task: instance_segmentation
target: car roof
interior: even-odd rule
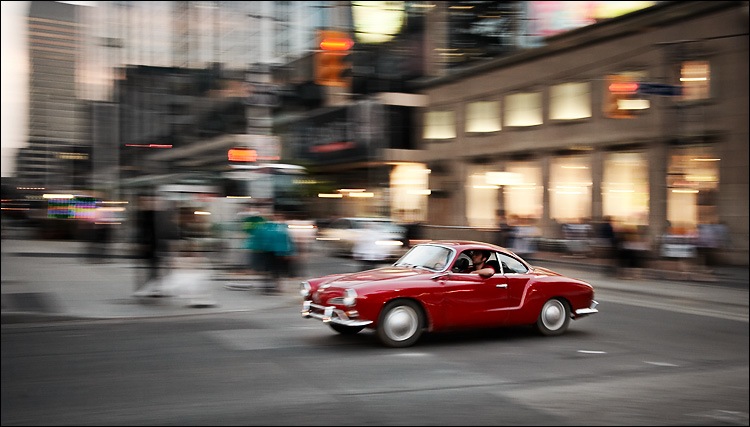
[[[445,239],[441,240],[431,240],[422,244],[437,244],[451,247],[458,251],[461,251],[469,249],[480,249],[497,250],[501,251],[510,252],[508,250],[502,247],[492,244],[484,242],[475,241],[467,240],[450,240]]]

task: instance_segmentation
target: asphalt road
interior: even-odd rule
[[[566,336],[542,338],[527,327],[427,335],[414,347],[406,349],[383,348],[371,332],[343,338],[315,320],[301,318],[295,305],[251,312],[154,319],[121,319],[2,325],[2,425],[553,425],[748,425],[748,322],[676,309],[680,301],[663,300],[658,307],[631,301],[621,303],[600,294],[601,313],[573,322]]]

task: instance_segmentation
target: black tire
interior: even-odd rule
[[[565,300],[558,298],[552,298],[544,303],[535,326],[541,334],[548,336],[554,336],[563,334],[568,328],[571,318],[571,311],[569,305]]]
[[[416,302],[409,300],[394,300],[387,304],[380,315],[376,332],[379,339],[383,344],[389,347],[400,348],[408,347],[414,345],[420,337],[423,331],[424,323],[424,316],[421,308]]]
[[[345,335],[354,335],[358,333],[365,328],[362,326],[348,326],[335,323],[329,323],[329,327],[340,334]]]

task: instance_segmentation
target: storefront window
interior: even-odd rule
[[[667,218],[672,228],[675,233],[683,232],[688,233],[693,232],[699,223],[710,223],[718,220],[716,208],[719,179],[719,159],[714,153],[713,147],[681,147],[672,149],[670,153],[667,180],[668,193],[667,198]]]
[[[466,213],[468,225],[474,227],[494,227],[496,222],[496,212],[498,200],[498,185],[493,184],[488,182],[486,170],[480,167],[473,167],[469,174],[466,187]]]
[[[648,225],[649,200],[648,163],[645,153],[610,153],[605,156],[602,184],[603,215],[612,217],[619,223],[630,225]]]
[[[550,171],[550,210],[551,218],[556,220],[560,223],[576,223],[588,221],[591,215],[591,188],[592,182],[589,156],[571,156],[552,159]]]
[[[592,117],[591,102],[591,83],[585,83],[566,83],[552,86],[550,89],[550,119],[555,120],[572,120]]]
[[[400,221],[413,222],[426,220],[427,200],[430,193],[429,188],[429,175],[430,171],[423,164],[413,163],[395,165],[391,173],[391,188],[390,186],[391,205],[395,218]]]
[[[543,192],[542,171],[540,166],[530,162],[511,162],[505,170],[518,178],[515,183],[503,187],[504,210],[507,217],[512,217],[538,219],[542,217],[543,203]]]
[[[424,139],[433,139],[437,140],[444,139],[451,139],[456,137],[455,120],[455,115],[453,111],[429,111],[425,116]]]
[[[500,109],[499,102],[495,101],[481,101],[467,104],[466,115],[466,132],[482,133],[491,132],[495,132],[501,130],[500,119]]]

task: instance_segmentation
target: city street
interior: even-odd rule
[[[2,325],[2,425],[332,425],[748,425],[748,323],[611,302],[604,298],[600,315],[574,322],[567,335],[546,339],[525,328],[431,335],[414,348],[399,350],[383,348],[372,333],[364,332],[352,337],[341,337],[319,322],[300,318],[298,307],[288,306],[252,312],[169,318]]]
[[[116,271],[127,276],[131,260],[119,259],[107,264],[88,264],[74,254],[45,259],[41,254],[19,256],[22,247],[3,244],[2,425],[92,425],[115,424],[160,425],[329,425],[335,423],[370,425],[748,425],[748,345],[747,288],[679,282],[625,281],[609,278],[603,273],[559,265],[563,269],[594,280],[601,313],[572,323],[567,335],[546,339],[525,328],[427,335],[416,347],[400,350],[383,348],[370,331],[344,338],[317,321],[301,318],[294,290],[272,296],[226,289],[221,279],[212,284],[216,307],[190,308],[169,297],[148,304],[133,302],[130,278],[110,276],[105,282],[97,274]],[[58,311],[80,310],[79,316],[32,318],[30,323],[8,315],[9,292],[25,287],[50,297]],[[313,274],[359,268],[352,260],[326,257],[320,250],[309,257],[305,272]],[[57,272],[57,290],[50,275],[45,283],[24,282],[17,276],[19,264],[35,265],[36,275],[52,264]],[[65,292],[80,295],[96,281],[101,292],[110,292],[75,303]]]

